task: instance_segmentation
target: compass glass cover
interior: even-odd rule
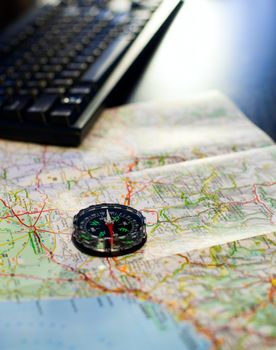
[[[135,209],[124,205],[106,203],[104,204],[94,205],[80,211],[74,218],[74,232],[72,236],[73,242],[78,249],[87,254],[98,256],[114,256],[132,253],[142,247],[146,240],[146,236],[145,221],[143,215]]]

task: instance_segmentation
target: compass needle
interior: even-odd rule
[[[79,250],[89,255],[106,257],[113,256],[117,256],[132,253],[141,248],[146,241],[146,227],[143,215],[135,209],[124,205],[107,203],[97,205],[93,205],[80,211],[74,218],[74,231],[72,235],[72,241]],[[84,239],[84,233],[86,238]]]
[[[112,223],[110,222],[114,223],[113,222],[110,215],[108,208],[106,211],[106,223]]]

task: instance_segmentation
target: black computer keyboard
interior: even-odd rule
[[[93,0],[85,0],[71,1],[67,0],[51,3],[37,8],[21,22],[0,36],[0,137],[4,138],[51,144],[74,146],[79,145],[104,103],[146,48],[155,38],[164,25],[171,19],[181,4],[181,0],[135,0],[128,2]]]

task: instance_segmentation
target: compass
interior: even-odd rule
[[[108,257],[124,255],[134,252],[142,247],[146,241],[146,230],[145,219],[139,211],[128,206],[118,204],[104,203],[105,204],[93,205],[80,211],[73,219],[74,227],[74,231],[72,235],[72,241],[79,250],[87,254],[94,256]]]

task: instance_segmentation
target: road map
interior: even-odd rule
[[[1,349],[67,349],[74,350],[87,348],[87,344],[95,344],[97,349],[143,349],[149,350],[157,348],[167,350],[171,345],[175,349],[244,349],[248,348],[261,349],[275,349],[275,291],[276,287],[275,264],[275,254],[276,236],[272,234],[234,242],[227,244],[167,257],[160,260],[135,263],[127,266],[117,266],[114,260],[104,260],[100,266],[95,260],[93,281],[88,275],[79,285],[84,295],[93,289],[93,299],[86,299],[75,297],[67,301],[37,301],[18,303],[2,303],[1,310],[5,317],[1,316],[0,323],[0,341]],[[64,277],[60,281],[60,297],[63,287],[70,282]],[[105,274],[112,276],[108,285]]]
[[[276,198],[276,147],[266,135],[247,120],[228,99],[215,91],[179,102],[131,105],[105,111],[81,147],[77,149],[35,145],[4,141],[0,142],[0,303],[2,312],[0,318],[0,349],[85,349],[88,341],[95,349],[167,349],[169,344],[175,349],[238,349],[251,348],[271,349],[276,346],[275,292],[276,286],[275,266]],[[72,218],[79,210],[90,205],[111,202],[129,205],[141,211],[146,218],[148,237],[146,245],[136,253],[116,258],[97,258],[84,255],[75,248],[71,241],[73,227]],[[90,340],[91,323],[95,336]],[[123,336],[122,331],[126,326],[129,332]]]

